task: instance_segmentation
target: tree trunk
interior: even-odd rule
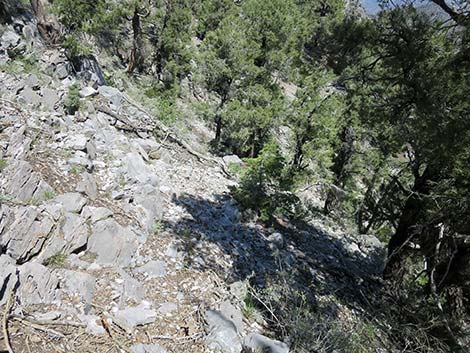
[[[8,1],[0,0],[0,23],[10,23],[11,21],[10,5]]]
[[[143,72],[143,47],[142,32],[140,18],[141,16],[139,12],[139,8],[135,5],[134,12],[132,19],[133,37],[133,47],[131,51],[129,63],[127,70],[128,73],[132,73],[136,68],[138,72]]]
[[[416,233],[416,228],[421,222],[423,213],[425,212],[424,207],[423,196],[429,195],[432,187],[430,183],[434,178],[428,166],[420,177],[416,171],[414,184],[412,189],[412,193],[405,203],[403,208],[401,214],[396,231],[390,240],[388,246],[388,256],[386,266],[384,270],[384,279],[390,279],[398,281],[402,278],[405,271],[406,249],[407,243],[412,240]]]
[[[354,135],[354,130],[351,126],[346,126],[342,131],[340,136],[341,144],[337,153],[334,159],[332,168],[331,169],[334,175],[334,180],[333,184],[341,188],[344,182],[345,176],[345,168],[350,160],[353,153]],[[334,203],[336,198],[334,193],[333,188],[330,188],[327,195],[324,206],[324,213],[327,214],[331,212]]]
[[[40,34],[46,43],[52,44],[56,44],[60,39],[60,28],[59,24],[57,20],[52,14],[49,8],[52,3],[52,0],[30,0],[30,3],[37,21],[37,27]]]

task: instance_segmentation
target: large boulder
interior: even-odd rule
[[[126,267],[130,265],[133,256],[137,249],[138,243],[136,235],[129,227],[124,227],[120,225],[112,218],[108,218],[95,223],[92,227],[92,233],[89,239],[87,249],[92,253],[96,254],[96,263],[101,265],[110,266],[119,265],[117,266]]]
[[[284,343],[279,341],[273,340],[260,334],[256,333],[251,333],[245,337],[244,336],[243,343],[243,347],[248,348],[255,352],[278,353],[289,353],[289,347]]]
[[[19,285],[17,294],[21,305],[48,304],[54,303],[59,297],[58,290],[59,280],[55,273],[54,273],[48,268],[38,263],[29,262],[19,266]]]

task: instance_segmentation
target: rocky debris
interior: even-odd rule
[[[162,277],[166,275],[166,263],[163,261],[157,261],[153,260],[148,262],[144,265],[140,267],[134,268],[134,272],[138,273],[142,273],[150,278],[158,277]]]
[[[138,243],[136,235],[129,227],[123,227],[112,218],[108,218],[94,223],[92,227],[92,232],[89,238],[87,249],[92,253],[96,254],[96,263],[102,265],[110,266],[117,265],[123,267],[130,266],[132,258],[136,251],[138,246]]]
[[[131,347],[131,351],[134,353],[166,353],[167,351],[163,348],[157,344],[145,344],[140,343],[136,344]]]
[[[125,271],[122,269],[117,269],[120,276],[121,288],[121,306],[129,299],[139,301],[143,299],[145,294],[145,290],[142,284],[138,281],[132,277]]]
[[[284,343],[276,341],[264,336],[257,333],[249,333],[243,340],[243,347],[248,348],[255,352],[278,353],[289,353],[289,347]]]
[[[54,302],[60,298],[59,294],[58,294],[59,280],[56,274],[46,267],[38,263],[28,262],[19,267],[19,284],[17,294],[21,305],[44,304],[49,304]]]
[[[233,321],[226,317],[221,312],[214,310],[208,310],[205,314],[205,319],[208,325],[208,334],[205,339],[209,348],[221,351],[225,353],[240,353],[242,349],[240,338],[238,334],[237,328]]]
[[[116,323],[121,327],[127,331],[132,332],[135,327],[144,325],[152,323],[156,320],[157,314],[151,307],[150,303],[144,301],[140,305],[133,307],[128,307],[122,310],[116,310],[113,314],[113,318]]]

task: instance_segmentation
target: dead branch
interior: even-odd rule
[[[10,311],[13,305],[13,301],[14,293],[13,289],[11,289],[5,305],[5,307],[3,319],[3,324],[2,326],[4,339],[5,343],[8,353],[14,353],[14,352],[11,346],[10,341],[8,329],[8,320]]]

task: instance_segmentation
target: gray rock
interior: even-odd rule
[[[108,209],[103,207],[99,207],[85,206],[82,211],[82,216],[86,219],[90,219],[91,223],[93,224],[97,222],[108,218],[112,216],[113,212],[112,211]]]
[[[92,233],[89,239],[87,248],[91,252],[96,254],[96,264],[109,266],[116,265],[126,267],[131,264],[131,260],[137,249],[138,243],[135,233],[128,227],[125,228],[120,225],[112,218],[109,218],[95,223],[92,228]]]
[[[60,80],[62,80],[69,76],[69,71],[68,64],[64,63],[60,64],[56,67],[55,73]]]
[[[78,317],[80,321],[86,324],[86,331],[96,336],[105,334],[106,332],[102,325],[101,324],[101,319],[97,316],[93,315],[80,314]]]
[[[222,315],[233,322],[237,329],[237,333],[242,333],[244,331],[243,316],[242,312],[239,310],[229,302],[225,301],[221,303],[220,307],[220,311]]]
[[[279,341],[273,340],[257,333],[251,333],[245,337],[244,336],[243,343],[243,348],[249,348],[255,351],[255,352],[259,351],[269,353],[289,353],[289,347],[284,343]]]
[[[14,287],[17,282],[17,278],[15,261],[8,255],[0,255],[0,288],[4,288],[4,292],[0,292],[1,297],[0,298],[0,305],[5,304],[8,295]]]
[[[79,249],[84,248],[87,243],[89,228],[85,219],[74,213],[66,212],[63,217],[64,219],[63,223],[59,229],[60,231],[53,232],[49,239],[47,246],[43,250],[38,257],[38,260],[43,261],[57,254],[62,253],[69,254]]]
[[[275,232],[276,233],[272,233],[268,238],[269,243],[270,242],[271,247],[281,249],[284,247],[285,243],[283,235],[281,233]]]
[[[1,45],[2,47],[7,49],[7,48],[16,46],[20,41],[21,37],[13,31],[8,30],[6,31],[5,31],[1,38]]]
[[[125,171],[129,178],[135,181],[143,183],[149,182],[148,181],[151,176],[151,174],[148,167],[145,163],[143,159],[140,154],[134,153],[128,153],[124,159],[123,164]]]
[[[38,105],[42,100],[41,96],[35,91],[30,87],[26,87],[21,91],[20,95],[24,100],[27,104],[36,105]]]
[[[79,90],[79,96],[82,98],[84,98],[97,95],[98,93],[99,92],[92,87],[88,86],[85,87]]]
[[[46,199],[46,193],[54,191],[48,184],[43,181],[38,173],[34,172],[32,166],[27,162],[20,160],[15,160],[4,169],[3,173],[3,177],[0,181],[0,185],[4,187],[6,194],[21,201],[28,203],[33,201],[36,202]]]
[[[228,156],[224,156],[223,159],[224,163],[228,165],[231,164],[235,164],[239,165],[243,164],[243,161],[236,155],[226,155]]]
[[[26,261],[37,255],[41,250],[49,236],[54,226],[55,222],[49,215],[40,213],[38,208],[29,206],[15,209],[10,215],[8,223],[9,227],[4,226],[4,231],[0,239],[0,244],[12,258],[18,261]]]
[[[242,350],[242,346],[237,331],[236,325],[229,319],[224,316],[221,312],[213,310],[208,310],[205,314],[205,318],[208,325],[208,334],[206,338],[206,342],[209,348],[221,351],[225,353],[240,353]]]
[[[107,86],[100,86],[98,89],[99,94],[105,98],[116,107],[119,108],[121,105],[122,97],[122,93],[117,89],[113,87]]]
[[[148,262],[144,265],[140,267],[134,269],[134,272],[147,274],[150,278],[157,277],[162,277],[166,275],[166,263],[163,261],[157,261],[153,260]]]
[[[76,134],[78,135],[73,135],[67,138],[65,142],[65,147],[68,148],[76,150],[85,151],[87,146],[88,139],[84,135],[80,134]]]
[[[65,211],[79,213],[83,208],[86,205],[87,201],[81,194],[77,193],[67,193],[56,196],[54,199],[54,201],[59,203],[63,205]]]
[[[173,303],[164,303],[159,307],[158,312],[163,315],[169,315],[173,312],[177,310],[178,308],[177,304]]]
[[[25,85],[33,89],[38,89],[39,87],[39,82],[38,77],[34,74],[29,74],[25,81]]]
[[[48,88],[43,88],[42,91],[42,97],[41,102],[43,106],[50,110],[53,110],[56,104],[59,102],[60,98],[56,90]]]
[[[162,215],[162,200],[160,194],[159,188],[149,184],[146,184],[138,188],[134,194],[134,203],[143,207],[144,211],[144,214],[142,218],[143,223],[146,225],[148,233],[152,231],[156,220],[161,219]]]
[[[127,272],[122,269],[118,269],[118,273],[123,281],[122,285],[122,289],[121,304],[122,304],[128,299],[138,300],[142,300],[144,297],[145,290],[139,281],[130,276]]]
[[[76,191],[83,193],[93,200],[97,198],[98,194],[98,188],[95,180],[93,176],[86,172],[82,175],[82,179],[80,182],[77,186]]]
[[[50,321],[59,319],[62,315],[63,314],[59,311],[48,311],[50,312],[40,313],[33,313],[34,318],[39,321]]]
[[[146,302],[134,307],[129,307],[122,310],[118,310],[114,313],[113,318],[116,323],[127,331],[132,332],[135,327],[144,325],[152,323],[156,320],[156,312],[150,308],[150,305]]]
[[[87,273],[69,270],[62,270],[60,273],[63,278],[64,290],[70,294],[79,296],[82,301],[86,303],[91,303],[92,299],[95,292],[95,284],[96,280],[95,277]]]
[[[19,267],[19,288],[17,293],[21,304],[23,305],[46,304],[50,304],[59,298],[57,291],[59,281],[56,275],[48,268],[38,263],[28,262]]]
[[[131,351],[134,353],[165,353],[168,351],[157,344],[145,344],[139,343],[137,344],[136,344],[131,347]]]

